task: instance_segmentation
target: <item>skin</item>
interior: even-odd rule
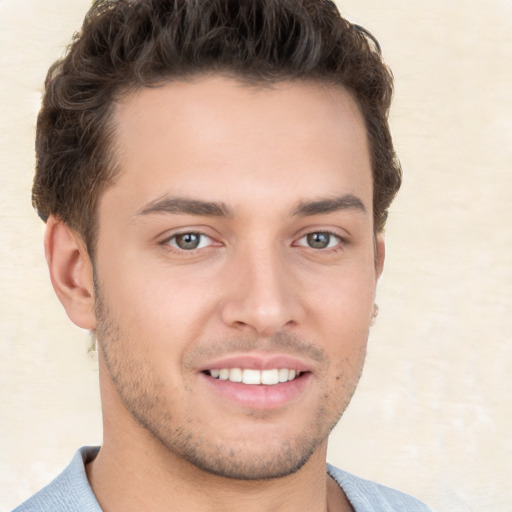
[[[115,148],[121,173],[100,199],[98,239],[94,271],[81,237],[53,217],[49,218],[45,244],[52,282],[71,319],[78,325],[97,332],[105,440],[97,458],[86,469],[100,506],[107,512],[139,510],[239,511],[352,510],[342,491],[325,474],[327,437],[350,401],[362,369],[372,317],[376,283],[383,266],[384,240],[373,230],[371,165],[363,119],[352,97],[341,87],[303,82],[285,82],[269,87],[250,87],[219,75],[129,93],[117,106]],[[270,357],[287,357],[307,368],[300,389],[279,403],[233,400],[219,391],[218,382],[205,375],[204,368],[214,368],[218,360],[249,355],[259,362]],[[183,245],[185,233],[194,233],[199,244],[195,250]]]

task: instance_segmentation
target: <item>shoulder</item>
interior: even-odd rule
[[[328,465],[328,473],[341,487],[354,508],[356,512],[432,512],[432,509],[415,498],[396,490],[368,480],[363,479],[339,469],[331,465]]]
[[[85,470],[85,464],[96,456],[99,448],[95,447],[84,447],[77,451],[68,467],[48,485],[11,512],[102,512],[89,485]]]

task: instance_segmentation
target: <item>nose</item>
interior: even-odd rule
[[[221,316],[223,323],[231,328],[262,337],[267,337],[279,331],[290,328],[301,323],[305,313],[300,292],[300,284],[294,276],[290,265],[283,256],[282,251],[269,249],[265,251],[260,251],[249,250],[236,256],[236,261],[231,261],[228,278],[229,282],[226,293],[221,304]]]

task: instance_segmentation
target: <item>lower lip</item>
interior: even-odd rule
[[[305,391],[305,389],[310,380],[311,373],[304,373],[294,380],[273,385],[250,385],[217,379],[202,373],[201,376],[207,385],[219,396],[241,407],[252,409],[268,410],[280,408],[299,398]]]

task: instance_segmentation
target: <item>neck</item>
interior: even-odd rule
[[[248,481],[225,478],[210,474],[170,454],[155,440],[151,440],[152,446],[136,444],[125,444],[130,450],[123,450],[115,444],[104,443],[96,459],[87,466],[88,478],[100,505],[105,512],[133,512],[141,510],[163,511],[186,510],[192,512],[219,510],[226,512],[237,512],[241,510],[248,512],[284,512],[300,510],[323,512],[327,510],[327,480],[324,455],[316,452],[299,471],[291,475],[266,481]]]

